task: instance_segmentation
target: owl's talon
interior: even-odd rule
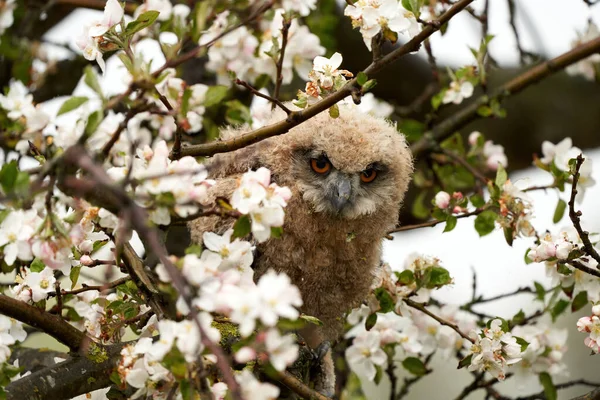
[[[327,340],[326,340],[322,342],[321,342],[316,349],[312,350],[314,360],[316,364],[320,364],[327,353],[331,348],[331,342]]]

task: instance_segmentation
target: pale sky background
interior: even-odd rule
[[[543,264],[526,265],[523,259],[526,248],[532,243],[532,239],[516,239],[513,248],[506,245],[501,230],[479,240],[473,226],[473,219],[462,219],[453,232],[442,234],[443,226],[396,234],[395,239],[384,243],[384,258],[395,268],[401,268],[407,255],[413,252],[420,252],[440,258],[455,280],[455,285],[436,292],[434,297],[444,302],[457,303],[468,301],[471,297],[472,269],[477,272],[479,292],[491,296],[514,290],[520,286],[531,285],[534,280],[548,284]],[[584,31],[589,17],[600,24],[600,7],[589,8],[580,0],[515,0],[517,7],[517,24],[525,49],[540,53],[547,57],[554,57],[568,50],[578,31]],[[434,34],[432,41],[433,50],[439,64],[456,67],[474,62],[468,46],[477,47],[480,40],[480,25],[464,11],[453,20],[446,35]],[[437,359],[435,373],[416,384],[408,399],[446,399],[455,397],[470,380],[470,374],[456,370],[455,362],[445,363]],[[491,53],[502,66],[515,66],[519,64],[514,36],[509,26],[507,0],[490,0],[490,33],[496,35],[490,46]],[[567,360],[573,378],[585,377],[599,382],[600,356],[592,358],[583,344],[584,335],[577,332],[575,327],[576,315],[561,319],[560,325],[569,328],[569,348]],[[85,23],[97,18],[102,13],[86,10],[77,10],[46,35],[46,39],[56,43],[72,44]],[[532,196],[534,200],[536,218],[533,224],[540,230],[549,229],[554,232],[570,223],[567,216],[555,227],[551,222],[557,199],[557,193],[534,192]],[[481,308],[486,312],[510,318],[522,307],[526,313],[536,310],[531,296],[524,295]],[[597,206],[600,195],[600,185],[589,189],[581,207],[585,229],[600,232],[600,211]],[[113,57],[107,64],[107,73],[102,79],[103,86],[111,93],[122,91],[126,85],[116,68],[117,60]],[[550,174],[537,170],[529,169],[510,176],[514,180],[529,176],[532,185],[551,182]],[[525,395],[542,389],[536,384],[524,391],[518,391],[508,383],[501,386],[503,393]],[[586,152],[594,161],[593,177],[600,182],[600,150]],[[559,399],[565,399],[586,392],[587,388],[577,387],[571,390],[559,392]],[[155,56],[155,68],[164,62],[156,47],[150,46],[145,50],[149,57]],[[385,388],[378,391],[368,391],[373,399],[386,398]],[[76,91],[78,95],[89,94],[81,84]],[[476,0],[472,5],[477,9],[482,8],[483,0]],[[484,398],[481,390],[468,399]],[[58,98],[50,108],[56,108],[63,100]],[[577,315],[583,315],[586,311],[582,310]]]

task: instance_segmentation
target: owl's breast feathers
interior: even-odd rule
[[[312,212],[299,193],[295,193],[287,208],[283,234],[281,238],[272,239],[258,247],[259,258],[255,262],[255,273],[258,277],[271,268],[289,275],[293,283],[299,287],[304,301],[303,312],[321,319],[325,324],[325,337],[334,338],[339,334],[343,325],[342,316],[350,309],[359,305],[367,296],[374,277],[374,273],[380,262],[382,239],[389,228],[395,224],[397,213],[377,212],[359,219],[349,220]]]

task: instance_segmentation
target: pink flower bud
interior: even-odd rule
[[[80,263],[85,266],[90,266],[94,264],[94,262],[91,258],[91,257],[87,255],[83,255],[80,259]]]
[[[577,323],[577,327],[578,331],[583,332],[589,332],[589,327],[592,323],[592,322],[591,318],[586,316],[579,319]]]
[[[236,352],[234,357],[237,363],[246,363],[256,358],[256,351],[252,348],[248,346],[244,346]]]
[[[475,131],[471,133],[468,138],[468,141],[471,146],[476,146],[478,140],[480,136],[482,136],[480,132],[476,131]]]
[[[450,202],[450,196],[447,192],[441,191],[437,193],[435,197],[434,202],[437,207],[441,209],[445,209],[449,206]]]
[[[462,193],[460,192],[455,192],[452,194],[452,198],[458,201],[461,201],[463,198],[464,197]]]
[[[452,211],[453,214],[459,214],[467,211],[463,208],[459,206],[455,206]]]

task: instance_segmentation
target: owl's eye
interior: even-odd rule
[[[369,169],[362,171],[360,175],[360,178],[362,182],[367,183],[371,182],[375,179],[377,175],[377,171],[373,168],[369,168]]]
[[[316,173],[323,174],[328,173],[331,168],[331,163],[326,158],[320,157],[322,158],[314,158],[310,160],[310,163],[311,167]]]

